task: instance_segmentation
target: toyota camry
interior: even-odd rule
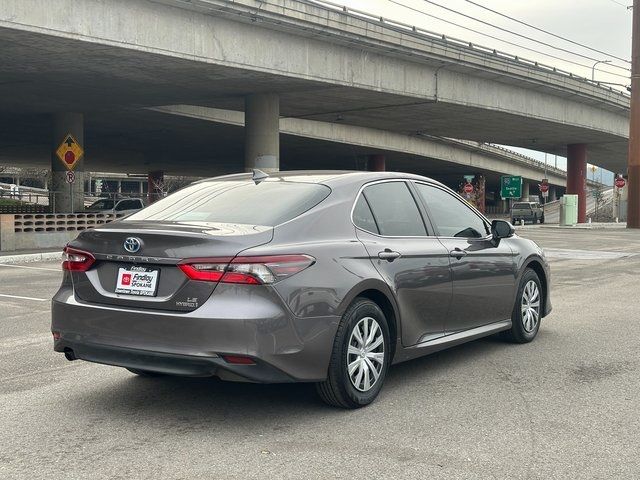
[[[517,236],[508,221],[489,221],[446,186],[422,176],[387,172],[282,172],[270,175],[256,172],[201,180],[119,221],[84,231],[64,248],[63,281],[51,304],[54,349],[69,358],[123,367],[138,375],[216,376],[225,380],[269,383],[314,382],[323,401],[344,408],[363,407],[376,399],[391,365],[495,333],[517,344],[534,340],[542,320],[550,311],[550,272],[543,252],[534,242]]]

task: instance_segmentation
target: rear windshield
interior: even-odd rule
[[[531,208],[531,204],[527,203],[517,203],[513,204],[513,206],[514,209],[529,209]]]
[[[191,185],[175,193],[128,217],[125,221],[211,222],[268,226],[274,226],[295,218],[319,203],[328,196],[331,191],[329,187],[320,184],[287,182],[276,180],[266,180],[257,185],[252,181],[207,181]]]

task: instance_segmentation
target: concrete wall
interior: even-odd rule
[[[61,248],[76,237],[81,231],[110,222],[124,215],[92,213],[77,214],[6,214],[0,215],[0,251],[35,250],[54,248]]]

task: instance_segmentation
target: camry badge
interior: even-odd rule
[[[125,239],[124,244],[124,248],[127,252],[131,253],[135,253],[139,251],[142,243],[140,239],[135,237],[129,237]]]

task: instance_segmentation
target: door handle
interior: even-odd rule
[[[393,251],[387,248],[383,251],[378,253],[378,258],[382,260],[386,260],[390,262],[391,262],[400,257],[402,256],[399,252]]]
[[[461,249],[456,247],[456,248],[449,253],[450,257],[454,257],[458,259],[458,260],[467,255],[469,253],[466,251]]]

